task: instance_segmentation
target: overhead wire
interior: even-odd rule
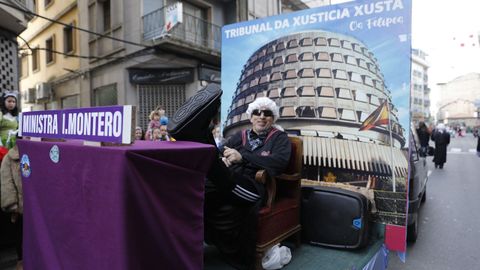
[[[101,37],[106,38],[124,43],[141,47],[148,48],[152,48],[152,46],[134,42],[126,40],[113,37],[108,35],[102,34],[86,29],[81,28],[76,26],[64,23],[60,21],[49,18],[36,13],[26,9],[21,8],[15,5],[7,3],[0,1],[0,5],[4,5],[22,12],[47,20],[51,22],[55,23],[78,30],[84,32]]]
[[[21,39],[25,44],[30,51],[39,50],[43,50],[45,51],[63,55],[71,57],[73,57],[85,59],[91,59],[102,60],[104,59],[109,60],[118,59],[122,59],[125,57],[103,56],[104,57],[96,56],[91,56],[77,55],[75,54],[62,52],[47,48],[43,48],[39,47],[32,48],[30,44],[24,38],[19,35],[16,36]],[[22,50],[26,50],[24,49],[19,49]]]

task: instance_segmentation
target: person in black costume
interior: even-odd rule
[[[480,136],[477,136],[477,141],[478,139],[477,144],[477,154],[480,158]]]
[[[435,168],[438,168],[443,169],[444,163],[446,163],[447,149],[447,147],[450,142],[450,135],[445,129],[445,128],[444,124],[440,123],[441,124],[438,124],[435,130],[432,134],[431,138],[435,143],[435,149],[433,161],[435,164]]]
[[[291,152],[291,145],[286,133],[273,124],[279,116],[279,110],[275,102],[265,97],[261,97],[250,103],[246,111],[252,125],[250,129],[239,131],[226,139],[224,146],[219,149],[219,155],[213,161],[207,176],[205,192],[204,218],[205,228],[205,241],[216,246],[228,263],[239,269],[254,269],[257,217],[258,211],[265,203],[265,197],[266,193],[264,185],[254,180],[257,170],[265,169],[270,175],[275,176],[281,174],[288,165]],[[175,114],[169,124],[169,133],[178,140],[188,140],[215,145],[212,133],[208,131],[208,126],[218,110],[219,104],[215,101],[220,95],[213,86],[209,85],[195,96],[184,104]],[[201,96],[207,97],[198,103]]]
[[[419,122],[417,132],[419,138],[420,144],[420,154],[423,156],[427,156],[428,149],[429,145],[430,136],[431,136],[429,131],[425,123],[423,122]]]

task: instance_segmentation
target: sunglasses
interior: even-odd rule
[[[252,111],[252,114],[256,116],[260,116],[263,113],[264,116],[267,117],[273,117],[274,115],[272,111],[270,110],[260,110],[256,109]]]

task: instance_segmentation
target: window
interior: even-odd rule
[[[281,73],[279,72],[274,72],[271,76],[270,80],[271,82],[281,80]]]
[[[248,104],[254,101],[255,99],[255,94],[250,94],[250,95],[246,97],[245,102],[247,104]]]
[[[94,89],[94,93],[93,98],[94,98],[93,103],[94,106],[105,106],[118,105],[116,84],[112,84],[104,86]]]
[[[320,78],[331,78],[331,73],[330,69],[326,68],[319,68],[317,71],[318,75],[316,75]]]
[[[285,46],[283,42],[280,42],[280,43],[276,45],[276,50],[277,52],[281,51],[285,49]]]
[[[287,47],[287,48],[291,49],[289,48],[294,48],[298,47],[298,43],[296,39],[293,39],[289,41]]]
[[[297,56],[296,54],[292,54],[288,55],[286,61],[284,62],[288,63],[298,62],[296,61],[298,61]]]
[[[274,51],[274,47],[272,46],[268,48],[266,53],[268,54],[266,55],[272,54]]]
[[[346,49],[351,50],[352,46],[351,48],[351,43],[349,41],[343,40],[341,42],[342,48]]]
[[[326,118],[335,119],[337,118],[337,114],[335,108],[331,107],[319,107],[318,109],[319,113],[319,117],[322,118]]]
[[[290,79],[297,78],[296,70],[294,69],[289,69],[291,70],[287,70],[285,73],[285,79]]]
[[[334,92],[332,87],[328,86],[322,86],[318,88],[319,96],[322,97],[334,97]]]
[[[26,54],[22,54],[21,56],[20,63],[20,77],[22,78],[28,75],[28,59]]]
[[[72,23],[68,26],[64,27],[63,31],[64,39],[64,53],[70,53],[74,52],[74,35],[73,28],[74,24]]]
[[[274,99],[278,98],[279,96],[278,89],[273,89],[269,91],[267,95],[269,98]]]
[[[372,86],[373,86],[373,81],[371,77],[364,75],[362,75],[363,80],[365,85]]]
[[[273,66],[277,66],[283,64],[283,60],[282,56],[280,56],[276,57],[273,61]]]
[[[250,83],[250,87],[254,87],[254,86],[258,85],[259,79],[260,78],[255,78],[253,79],[252,79]]]
[[[327,41],[326,38],[322,37],[319,37],[315,39],[315,45],[320,46],[325,46],[327,45]]]
[[[308,46],[312,46],[313,44],[312,39],[310,38],[303,38],[300,43],[301,43],[302,48],[303,47]]]
[[[102,10],[103,20],[103,31],[106,32],[111,30],[111,9],[110,0],[103,0],[100,2],[100,6]]]
[[[296,96],[296,92],[295,87],[285,87],[282,92],[282,97],[294,97]]]
[[[341,109],[339,109],[340,119],[350,121],[356,121],[356,119],[355,114],[353,110]]]
[[[345,62],[348,64],[356,66],[357,64],[356,58],[352,57],[354,56],[346,55],[345,58]]]
[[[268,82],[269,80],[269,75],[265,75],[261,77],[259,83],[259,84],[263,84]]]
[[[341,88],[336,88],[337,97],[343,99],[351,99],[351,94],[349,89]]]
[[[330,38],[329,41],[329,46],[336,47],[340,47],[340,41],[338,39],[334,38]]]
[[[343,63],[343,59],[341,54],[337,53],[331,53],[331,60],[334,62],[338,62]]]
[[[294,117],[296,116],[294,107],[283,107],[281,108],[280,109],[280,115],[283,117]]]
[[[54,0],[44,0],[44,8],[46,8],[50,6],[53,1]]]
[[[365,60],[361,59],[357,59],[358,65],[360,67],[364,69],[367,69],[367,64]]]
[[[268,60],[264,63],[263,68],[263,69],[270,68],[272,66],[272,62],[269,60]]]
[[[299,75],[300,75],[301,78],[313,78],[315,76],[314,71],[312,68],[306,68],[301,70]]]
[[[329,54],[326,52],[320,52],[318,53],[317,54],[317,60],[320,61],[329,61],[330,57],[329,59]]]
[[[357,73],[353,72],[349,72],[350,77],[350,81],[361,83],[363,83],[363,81],[361,75]]]
[[[353,50],[357,52],[362,53],[362,50],[359,44],[355,43],[352,43]]]
[[[80,96],[76,95],[71,96],[65,97],[61,99],[61,108],[63,109],[74,108],[78,108],[79,99],[77,98]]]
[[[38,71],[40,69],[39,62],[39,52],[38,48],[34,48],[32,51],[32,71]]]
[[[299,117],[303,117],[314,118],[316,117],[315,112],[315,111],[314,107],[308,106],[301,106],[297,108],[296,113]]]
[[[313,53],[311,52],[306,52],[300,55],[301,62],[302,61],[313,61]]]
[[[54,36],[53,36],[46,40],[46,46],[45,44],[46,52],[46,63],[49,64],[54,62],[54,53],[55,47],[54,40],[55,42]]]
[[[315,96],[315,94],[314,87],[312,86],[304,86],[299,89],[299,95],[302,96]]]
[[[332,71],[334,72],[334,77],[337,79],[347,80],[347,76],[345,71],[343,70],[336,70]]]
[[[355,100],[361,102],[366,102],[364,103],[368,102],[368,98],[366,94],[364,94],[366,93],[360,90],[356,90],[355,93]]]

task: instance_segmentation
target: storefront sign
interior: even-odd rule
[[[44,138],[65,139],[80,139],[90,141],[130,144],[133,140],[132,131],[132,118],[133,106],[127,105],[125,106],[113,106],[60,110],[38,111],[21,113],[19,117],[19,135],[23,136]]]
[[[183,69],[129,69],[129,79],[132,84],[161,84],[184,83],[189,83],[193,82],[194,78],[194,73],[193,69],[189,68]]]

